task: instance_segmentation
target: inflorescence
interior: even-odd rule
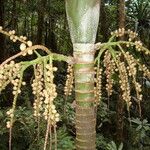
[[[66,83],[64,89],[64,93],[66,96],[71,95],[72,89],[73,89],[74,77],[73,69],[73,65],[68,65],[67,72],[67,78]]]
[[[107,43],[101,44],[101,50],[96,59],[97,63],[98,62],[100,58],[101,60],[102,52],[105,52],[103,61],[104,67],[105,68],[101,67],[101,69],[104,69],[104,72],[106,76],[106,89],[109,97],[110,96],[112,95],[113,90],[112,90],[114,82],[113,76],[114,74],[118,74],[120,87],[122,91],[122,97],[125,102],[126,102],[128,111],[132,103],[131,96],[131,83],[132,85],[133,83],[136,94],[136,99],[139,106],[139,111],[141,115],[140,104],[141,100],[142,102],[142,88],[141,84],[137,81],[137,72],[138,70],[142,72],[144,77],[150,78],[150,71],[145,65],[141,65],[140,61],[138,59],[134,58],[132,54],[130,54],[130,53],[126,47],[134,47],[137,51],[142,52],[143,52],[147,55],[150,54],[149,50],[144,47],[141,41],[136,39],[138,35],[137,33],[130,30],[126,31],[124,30],[126,29],[119,29],[111,33],[112,37],[110,41]],[[125,41],[116,41],[115,43],[115,37],[121,37],[124,36],[129,40]],[[101,89],[99,88],[98,90],[97,86],[99,86],[96,84],[96,93],[101,93]],[[96,83],[100,81],[102,81],[100,79],[96,79]],[[100,68],[96,69],[100,71]],[[99,100],[101,99],[100,97]]]
[[[96,74],[95,83],[96,85],[94,91],[95,100],[95,104],[98,105],[100,104],[100,102],[102,95],[102,68],[99,68],[98,66],[96,67],[95,68]]]
[[[3,29],[0,25],[0,31],[1,33],[6,35],[9,36],[11,41],[16,42],[18,41],[21,42],[20,47],[21,52],[22,50],[22,55],[25,56],[28,54],[28,55],[32,55],[33,53],[33,49],[31,49],[29,48],[33,46],[31,45],[33,45],[31,41],[28,41],[26,36],[17,36],[15,30],[12,30],[8,32],[3,30]]]
[[[12,84],[12,89],[13,89],[12,93],[14,97],[13,100],[12,108],[7,111],[6,113],[9,119],[6,124],[6,127],[10,129],[9,149],[11,149],[11,141],[12,127],[15,120],[15,113],[17,98],[20,93],[21,93],[21,86],[26,84],[27,83],[23,81],[23,76],[24,72],[28,67],[33,66],[34,70],[34,77],[32,85],[32,92],[35,98],[33,104],[34,112],[33,114],[39,124],[40,119],[45,119],[48,125],[48,129],[52,127],[56,128],[56,123],[60,120],[60,116],[58,112],[56,111],[56,107],[54,103],[54,99],[57,97],[56,86],[54,83],[54,74],[57,70],[57,68],[53,66],[53,55],[50,55],[47,48],[43,46],[38,45],[34,46],[32,46],[32,42],[27,40],[26,36],[21,36],[19,37],[15,35],[15,31],[13,30],[8,32],[3,30],[3,29],[0,25],[0,32],[10,37],[10,38],[13,42],[17,42],[17,41],[21,42],[20,47],[21,52],[20,52],[14,56],[13,56],[0,65],[0,92],[5,89],[7,85]],[[38,58],[36,60],[17,63],[16,64],[14,60],[12,60],[20,56],[32,55],[34,50],[37,49],[41,49],[41,48],[49,54],[47,57],[41,56],[37,53],[38,54]],[[49,134],[49,130],[48,130],[47,130],[45,135]],[[62,60],[66,60],[63,57]],[[60,57],[59,60],[61,60]]]
[[[23,73],[28,67],[33,66],[34,70],[34,78],[32,84],[32,89],[34,97],[34,101],[33,105],[34,111],[33,115],[37,118],[38,121],[43,118],[47,121],[47,128],[45,140],[45,150],[46,148],[48,135],[51,133],[51,127],[56,128],[56,123],[60,120],[60,116],[56,109],[54,101],[57,96],[56,87],[54,80],[54,74],[57,70],[57,68],[53,66],[53,62],[54,58],[52,53],[50,53],[46,47],[37,45],[36,47],[24,36],[17,37],[14,30],[8,32],[3,30],[3,29],[0,25],[0,33],[4,34],[10,37],[13,42],[21,41],[20,48],[21,52],[16,55],[11,57],[0,65],[0,92],[5,89],[7,85],[11,83],[13,87],[13,91],[12,94],[14,95],[13,104],[12,108],[6,112],[10,119],[7,123],[7,128],[12,128],[14,120],[15,115],[14,114],[16,106],[17,97],[21,92],[21,86],[27,84],[23,80]],[[95,103],[98,104],[102,97],[102,75],[103,69],[106,76],[106,89],[109,97],[112,95],[114,82],[113,75],[118,73],[120,87],[122,91],[122,99],[126,102],[128,111],[132,103],[131,96],[131,84],[133,84],[135,88],[137,100],[139,106],[142,99],[142,89],[140,84],[137,80],[137,70],[141,71],[145,77],[150,78],[150,71],[145,65],[141,65],[139,60],[135,59],[127,50],[129,49],[123,47],[133,47],[139,52],[143,52],[147,55],[150,54],[150,51],[144,47],[141,41],[137,39],[138,34],[130,30],[126,31],[123,29],[119,29],[111,33],[112,35],[108,43],[100,44],[101,51],[99,53],[96,59],[99,63],[101,56],[104,56],[102,63],[104,65],[102,66],[97,65],[96,71],[95,86]],[[17,63],[13,60],[19,56],[32,55],[35,49],[41,49],[50,54],[46,57],[40,55],[36,52],[38,56],[36,60]],[[73,70],[73,64],[68,65],[67,73],[68,73],[65,87],[64,92],[66,96],[71,95],[72,90],[73,86],[74,77]],[[60,55],[55,55],[58,59],[56,60],[62,60],[68,62],[68,57]],[[117,37],[121,37],[124,36],[129,40],[125,41],[112,41]],[[101,54],[104,52],[104,55]]]
[[[147,55],[149,55],[150,53],[150,51],[144,47],[143,46],[142,42],[138,39],[138,35],[137,33],[130,30],[130,29],[126,31],[124,28],[120,29],[119,27],[119,29],[113,32],[111,32],[112,37],[123,37],[123,36],[127,38],[127,41],[120,41],[120,43],[127,45],[125,46],[127,47],[131,47],[129,46],[133,47],[134,46],[137,51],[142,52],[143,52]],[[119,43],[119,41],[117,42]],[[117,46],[117,43],[116,44]]]

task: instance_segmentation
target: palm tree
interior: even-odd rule
[[[75,84],[75,88],[76,110],[76,149],[81,150],[95,150],[96,148],[96,143],[95,145],[96,137],[96,133],[95,129],[96,123],[96,118],[94,102],[95,101],[94,96],[94,52],[95,54],[94,45],[97,31],[99,16],[100,0],[66,0],[66,8],[69,25],[70,29],[74,52],[75,66],[74,64]]]

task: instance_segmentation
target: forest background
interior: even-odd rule
[[[18,35],[26,36],[35,44],[43,44],[54,52],[67,55],[72,55],[73,51],[67,20],[65,9],[65,1],[59,0],[0,0],[0,26],[3,26],[5,30],[15,30]],[[150,81],[139,74],[138,79],[142,85],[143,95],[143,100],[141,104],[142,112],[142,116],[139,116],[138,109],[136,105],[131,106],[131,114],[130,119],[126,109],[122,103],[120,105],[119,89],[116,85],[113,89],[114,96],[108,98],[106,93],[103,93],[101,105],[98,107],[97,118],[97,150],[117,150],[122,149],[122,142],[123,144],[123,149],[128,150],[150,150],[150,124],[148,123],[150,120]],[[119,0],[102,0],[101,3],[99,28],[98,28],[97,41],[105,42],[109,41],[110,33],[120,27],[125,27],[126,29],[130,29],[137,32],[145,47],[150,48],[150,4],[149,0],[125,0],[127,1]],[[29,78],[31,78],[32,69],[24,75],[28,85],[23,88],[23,94],[19,98],[17,104],[17,119],[15,123],[13,137],[13,150],[33,150],[42,149],[44,141],[44,131],[46,127],[43,122],[40,126],[41,130],[40,139],[36,139],[37,131],[37,125],[34,121],[32,113],[33,97],[31,90]],[[64,89],[66,78],[66,71],[67,65],[64,63],[56,63],[55,64],[58,68],[55,79],[58,95],[56,103],[57,109],[61,115],[61,120],[58,124],[58,149],[63,150],[73,150],[74,148],[75,128],[74,115],[74,93],[66,99],[64,95]],[[6,127],[7,116],[6,115],[7,110],[11,107],[12,103],[10,99],[11,95],[11,87],[7,87],[7,89],[1,93],[0,98],[0,150],[8,150],[8,139],[9,133]],[[19,51],[19,44],[11,42],[7,37],[0,35],[0,62],[2,62]],[[134,55],[140,58],[140,59],[148,68],[150,65],[150,60],[148,56],[145,56],[141,53],[136,53],[134,50]],[[36,56],[31,56],[26,59],[31,60]],[[122,7],[120,10],[121,4],[125,4]],[[122,10],[125,10],[125,14],[123,14]],[[133,93],[133,99],[135,98]]]

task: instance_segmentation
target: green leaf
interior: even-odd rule
[[[138,131],[142,129],[142,125],[139,125],[136,129],[136,131]]]
[[[130,121],[139,125],[142,124],[142,123],[139,118],[135,119],[133,119]]]
[[[123,144],[122,142],[119,146],[118,150],[122,150],[123,148]]]

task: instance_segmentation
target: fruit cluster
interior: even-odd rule
[[[64,90],[64,92],[66,96],[71,95],[72,90],[74,81],[74,76],[73,69],[73,65],[68,65],[67,72],[67,78]]]

